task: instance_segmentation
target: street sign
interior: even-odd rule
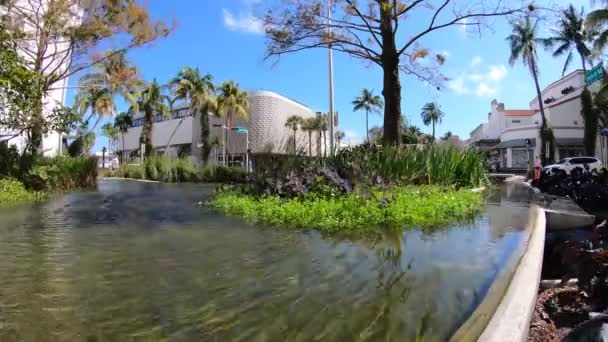
[[[585,79],[587,85],[588,85],[594,82],[603,78],[604,74],[603,63],[600,63],[592,69],[586,72]]]
[[[238,133],[248,133],[248,132],[247,128],[241,127],[234,127],[232,128],[231,129],[231,130],[236,131]]]

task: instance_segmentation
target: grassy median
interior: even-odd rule
[[[314,228],[327,232],[338,232],[343,231],[364,232],[375,231],[381,228],[404,229],[415,227],[430,229],[473,217],[483,208],[483,194],[466,189],[458,189],[435,186],[410,186],[393,188],[389,190],[373,190],[366,194],[356,192],[346,195],[331,197],[312,194],[288,199],[273,195],[259,196],[228,191],[218,194],[211,203],[216,209],[228,215],[240,216],[253,223],[298,228]]]

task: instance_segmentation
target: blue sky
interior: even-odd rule
[[[328,111],[327,50],[311,50],[283,56],[280,60],[264,61],[265,43],[260,23],[252,15],[263,3],[259,0],[179,1],[149,0],[152,15],[158,18],[176,19],[178,24],[175,33],[151,46],[131,51],[127,56],[141,71],[144,78],[148,80],[155,78],[164,83],[171,78],[184,66],[198,67],[203,73],[211,73],[217,83],[230,79],[237,81],[245,91],[263,89],[277,92],[303,103],[316,111]],[[407,119],[427,132],[431,132],[431,127],[424,127],[420,119],[419,110],[426,102],[435,101],[440,104],[446,116],[437,130],[438,135],[450,130],[464,139],[468,138],[468,133],[487,117],[491,101],[495,98],[511,109],[527,108],[529,102],[534,96],[534,85],[527,69],[520,62],[512,67],[508,63],[509,52],[505,38],[511,31],[505,19],[497,19],[492,30],[485,30],[480,38],[455,27],[436,32],[421,40],[421,44],[447,56],[447,60],[440,70],[451,80],[439,91],[410,76],[402,77],[402,110]],[[365,113],[353,112],[351,102],[364,87],[373,89],[380,95],[382,88],[382,74],[380,69],[343,54],[334,53],[335,108],[340,114],[340,128],[351,142],[360,141],[365,135]],[[555,59],[543,50],[540,57],[541,88],[560,77],[564,59]],[[570,1],[577,7],[590,8],[589,0]],[[107,144],[107,139],[98,136],[95,151]],[[383,124],[381,116],[372,116],[370,126]],[[420,24],[423,16],[412,19],[412,25]],[[69,104],[74,92],[70,92],[67,99]],[[579,62],[575,60],[571,67],[579,67]],[[542,28],[541,33],[548,34],[548,28]],[[412,34],[404,31],[402,38]]]

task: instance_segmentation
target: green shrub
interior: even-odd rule
[[[25,202],[37,200],[45,198],[45,196],[43,193],[35,192],[28,191],[22,183],[14,179],[0,178],[0,206],[4,206],[17,204]]]
[[[436,186],[424,186],[420,187],[401,187],[390,190],[374,190],[367,196],[357,192],[345,196],[327,197],[311,194],[301,197],[287,199],[276,196],[260,196],[229,192],[219,193],[212,202],[213,207],[226,214],[240,216],[251,222],[298,228],[315,228],[328,232],[348,231],[369,232],[386,227],[399,230],[408,227],[432,228],[471,217],[480,211],[483,203],[483,194],[465,189],[458,190]]]
[[[51,158],[40,158],[26,178],[38,179],[44,182],[48,190],[55,191],[66,191],[81,188],[90,188],[96,186],[97,172],[97,160],[93,157],[70,157],[62,156]]]

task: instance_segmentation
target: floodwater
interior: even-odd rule
[[[463,323],[483,298],[496,276],[525,239],[529,194],[527,189],[502,188],[489,198],[486,212],[471,222],[450,226],[430,234],[414,230],[373,239],[348,239],[323,236],[316,232],[252,226],[236,218],[225,217],[198,203],[207,199],[213,187],[201,185],[175,185],[109,180],[99,182],[97,191],[72,193],[57,196],[45,202],[0,210],[0,341],[287,341],[348,341],[359,340],[374,341],[445,340]]]

